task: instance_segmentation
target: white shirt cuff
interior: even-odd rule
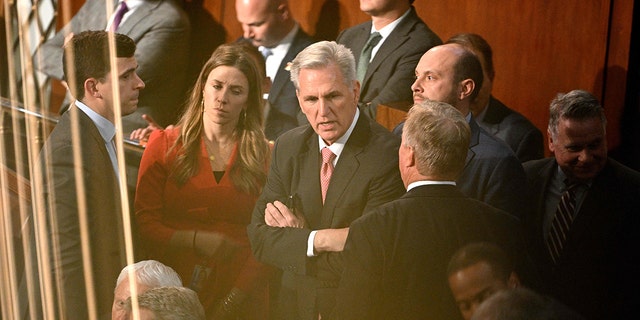
[[[314,252],[314,241],[317,231],[318,230],[312,230],[308,238],[307,249],[307,255],[308,257],[312,257],[316,256]]]

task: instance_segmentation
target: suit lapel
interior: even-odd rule
[[[302,29],[299,29],[295,36],[287,53],[283,59],[273,80],[272,86],[270,90],[269,97],[269,103],[275,103],[275,98],[279,96],[281,91],[284,87],[290,81],[290,71],[285,70],[286,64],[290,62],[296,57],[297,53],[301,51],[305,46],[303,39],[305,35]]]
[[[334,210],[338,205],[343,196],[348,194],[347,188],[358,170],[360,162],[358,158],[369,138],[369,124],[367,118],[361,114],[356,125],[343,150],[334,171],[328,188],[324,206],[322,212],[321,227],[330,227],[333,219]]]
[[[130,37],[135,41],[139,40],[140,34],[133,33],[132,31],[137,30],[144,30],[144,28],[136,28],[136,26],[144,23],[147,21],[147,17],[151,15],[153,10],[154,10],[160,5],[162,1],[144,1],[124,22],[118,29],[118,33],[126,34]]]
[[[298,197],[303,198],[301,202],[305,204],[303,211],[310,227],[314,228],[319,226],[320,218],[322,211],[322,204],[319,173],[320,171],[320,157],[318,141],[318,136],[312,131],[305,142],[303,147],[297,157],[296,164],[299,169],[293,170],[294,174],[299,174],[299,177],[292,177],[292,181],[296,181],[297,185],[292,187]],[[310,126],[307,130],[313,131]]]
[[[470,138],[469,151],[468,149],[467,157],[465,163],[465,169],[473,159],[475,157],[475,153],[472,149],[479,144],[480,127],[479,126],[473,118],[472,116],[471,119],[469,123],[471,135]]]
[[[409,33],[419,19],[416,14],[414,9],[412,8],[410,13],[401,21],[385,40],[381,46],[373,59],[367,68],[367,71],[363,80],[362,90],[365,91],[365,88],[373,74],[387,58],[405,42],[409,40]],[[364,45],[364,42],[358,53],[358,57]],[[368,34],[364,38],[365,42],[368,38]]]

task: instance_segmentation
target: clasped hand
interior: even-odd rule
[[[275,227],[282,227],[305,228],[307,227],[306,221],[302,215],[298,215],[286,206],[286,205],[279,201],[275,201],[272,203],[267,203],[265,210],[265,222],[268,226]]]

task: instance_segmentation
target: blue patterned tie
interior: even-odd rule
[[[566,189],[562,195],[555,214],[546,242],[547,248],[554,264],[558,264],[557,263],[568,235],[571,225],[573,221],[576,207],[575,191],[579,184],[570,182],[565,180]]]

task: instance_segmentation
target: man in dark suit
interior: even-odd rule
[[[471,102],[476,98],[483,81],[482,67],[476,55],[458,44],[445,44],[431,49],[423,55],[415,70],[416,79],[412,87],[414,100],[417,104],[427,99],[449,103],[461,112],[468,120],[471,130],[471,138],[465,166],[457,180],[458,186],[465,195],[506,211],[521,218],[526,207],[526,177],[519,160],[507,145],[484,130],[476,123],[470,111]]]
[[[376,119],[377,109],[378,104],[386,105],[406,111],[413,104],[411,92],[409,88],[415,78],[414,70],[421,56],[431,47],[442,44],[441,40],[417,15],[415,9],[411,6],[412,0],[367,1],[361,0],[360,5],[361,10],[371,16],[371,20],[343,31],[338,37],[336,41],[350,48],[355,56],[357,65],[361,63],[361,54],[372,33],[379,32],[382,37],[371,52],[370,62],[362,75],[358,74],[361,85],[361,92],[359,102],[361,110],[372,119]]]
[[[262,52],[265,57],[267,74],[273,82],[269,91],[265,125],[265,135],[270,140],[274,140],[288,130],[307,123],[305,116],[300,110],[295,89],[290,80],[287,64],[293,60],[299,52],[315,41],[301,29],[297,22],[293,19],[287,0],[236,0],[236,7],[237,19],[243,26],[243,37],[248,40]]]
[[[133,113],[137,106],[139,95],[145,84],[136,73],[138,64],[134,55],[136,47],[134,41],[125,35],[115,34],[116,65],[110,65],[108,35],[106,31],[86,31],[74,35],[65,46],[64,61],[65,79],[69,79],[68,84],[72,95],[77,99],[62,116],[47,140],[40,155],[39,165],[42,171],[42,178],[39,191],[43,194],[44,215],[34,215],[37,225],[47,225],[52,286],[53,292],[45,292],[50,297],[53,293],[56,310],[67,319],[87,319],[91,316],[109,314],[113,297],[113,284],[125,262],[125,257],[120,183],[114,139],[115,104],[119,104],[123,115]],[[97,310],[90,311],[90,302],[96,303]],[[85,269],[84,261],[91,261],[90,269]],[[119,96],[115,96],[115,87],[119,87]],[[73,51],[72,61],[66,61]],[[83,255],[84,250],[88,250],[89,255]],[[118,78],[118,82],[112,82],[114,77]]]
[[[147,122],[142,117],[143,113],[149,115],[160,125],[165,126],[176,122],[185,95],[190,40],[190,24],[188,16],[174,0],[142,0],[144,1],[127,2],[128,10],[123,17],[121,22],[115,31],[128,36],[135,41],[137,48],[135,56],[139,64],[138,74],[148,86],[141,95],[137,110],[130,115],[123,117],[123,132],[128,133],[136,129],[147,126]],[[36,53],[34,61],[38,70],[56,79],[62,79],[63,73],[61,65],[64,38],[70,33],[77,33],[87,30],[108,30],[112,27],[115,14],[123,1],[113,1],[119,5],[113,9],[114,15],[108,17],[107,4],[104,0],[87,0],[70,22],[52,38],[43,44]]]
[[[544,156],[543,136],[540,130],[521,114],[509,108],[491,95],[492,87],[495,74],[492,57],[492,50],[488,43],[480,35],[469,33],[462,33],[453,36],[445,43],[456,43],[464,46],[476,54],[481,62],[483,73],[483,82],[477,97],[471,104],[470,109],[477,123],[484,129],[508,144],[521,162],[543,158]]]
[[[524,221],[529,233],[532,248],[536,249],[536,264],[547,281],[547,293],[590,319],[631,319],[637,315],[636,307],[640,302],[638,291],[637,262],[640,256],[637,245],[640,241],[640,174],[607,157],[606,122],[604,111],[595,97],[586,91],[574,90],[566,94],[559,94],[551,103],[548,130],[548,144],[555,157],[528,162],[524,164],[534,202],[534,210]],[[558,225],[557,221],[562,221],[564,216],[569,222],[564,226]]]
[[[464,166],[469,142],[470,130],[466,120],[456,109],[445,103],[432,101],[426,101],[416,105],[409,111],[399,151],[399,165],[401,176],[407,191],[402,197],[374,209],[372,213],[363,216],[352,223],[344,250],[344,270],[338,291],[336,315],[339,319],[461,319],[460,314],[449,291],[446,271],[449,260],[457,249],[470,242],[485,241],[496,243],[513,257],[523,248],[519,221],[507,213],[465,196],[456,187],[455,180]]]
[[[313,44],[298,54],[291,67],[291,78],[296,87],[300,105],[310,124],[287,132],[276,141],[266,185],[256,205],[248,232],[254,254],[258,260],[273,265],[283,270],[279,297],[280,319],[315,319],[328,316],[335,304],[335,293],[342,270],[341,252],[347,236],[350,223],[365,212],[400,196],[403,190],[397,164],[398,138],[360,112],[357,107],[359,84],[355,77],[355,61],[349,49],[334,42],[325,41]],[[330,178],[322,179],[330,168],[335,168]],[[327,155],[328,160],[323,162],[323,155]]]

